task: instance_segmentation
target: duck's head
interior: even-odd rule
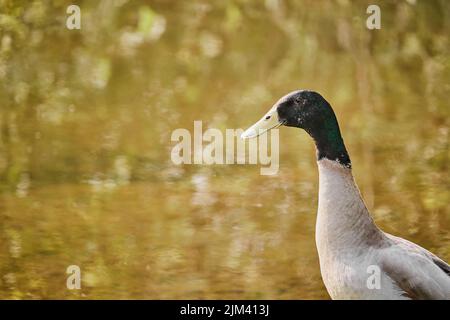
[[[338,162],[347,167],[351,167],[350,160],[341,136],[336,117],[329,103],[317,92],[306,90],[296,90],[280,98],[263,117],[240,136],[244,139],[247,139],[256,137],[267,131],[282,125],[292,127],[297,127],[305,130],[314,140],[316,144],[318,160],[325,158]]]

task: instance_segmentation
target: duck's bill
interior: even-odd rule
[[[242,139],[248,139],[257,137],[262,134],[270,130],[278,127],[282,125],[283,123],[279,121],[276,106],[275,106],[267,113],[257,122],[252,126],[243,132],[241,136]]]

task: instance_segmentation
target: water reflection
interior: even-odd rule
[[[387,231],[411,239],[450,261],[449,152],[449,22],[444,14],[450,10],[448,1],[382,2],[382,30],[374,32],[365,29],[365,6],[349,2],[285,1],[176,2],[104,1],[82,4],[82,30],[65,30],[65,3],[51,4],[36,1],[32,5],[8,4],[0,19],[0,298],[252,298],[307,299],[328,298],[320,277],[314,239],[314,229],[317,200],[317,174],[312,141],[301,131],[288,128],[280,130],[280,170],[277,176],[260,176],[258,166],[175,166],[170,160],[172,130],[193,127],[193,120],[203,120],[207,128],[246,128],[271,106],[278,97],[298,87],[319,90],[335,107],[354,166],[354,173],[375,219]],[[73,264],[80,265],[83,274],[82,291],[66,290],[66,267]]]

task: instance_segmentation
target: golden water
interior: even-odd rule
[[[314,239],[315,214],[317,207],[317,173],[313,144],[303,131],[291,128],[280,128],[280,172],[274,176],[261,176],[258,165],[175,166],[170,159],[172,130],[179,128],[193,129],[193,120],[202,120],[205,128],[245,128],[257,121],[281,95],[300,87],[318,91],[334,106],[354,167],[354,174],[374,219],[384,230],[409,239],[450,261],[449,121],[450,71],[450,3],[446,1],[415,1],[381,2],[382,29],[371,31],[365,27],[367,2],[332,1],[148,1],[82,1],[82,30],[67,30],[65,25],[67,2],[0,0],[0,299],[74,298],[169,299],[221,298],[232,299],[308,299],[329,298],[321,279]],[[82,275],[82,290],[66,289],[67,266],[80,265]]]

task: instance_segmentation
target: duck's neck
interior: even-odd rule
[[[319,174],[319,196],[318,213],[316,227],[316,237],[319,253],[330,250],[334,252],[355,248],[362,248],[377,242],[382,237],[381,232],[374,223],[367,209],[352,175],[351,169],[337,162],[324,158],[318,160]]]
[[[337,119],[331,107],[328,103],[323,103],[320,115],[313,118],[307,123],[302,125],[302,127],[314,140],[316,146],[317,160],[326,159],[336,161],[347,168],[351,168],[351,162],[342,137],[340,131]]]

